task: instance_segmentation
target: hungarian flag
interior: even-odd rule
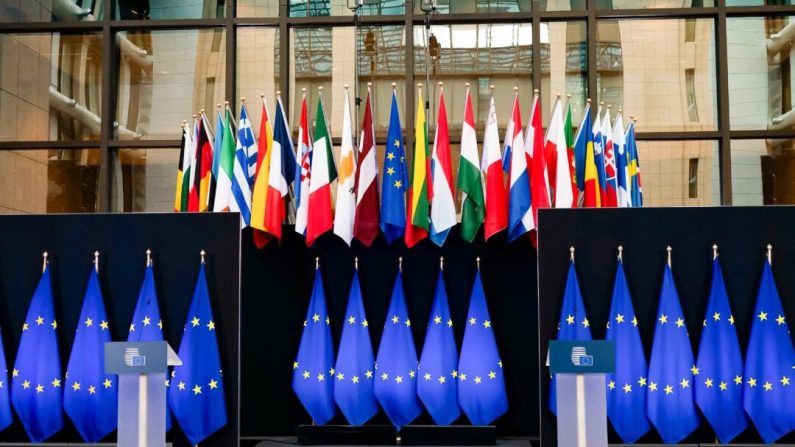
[[[351,128],[352,126],[348,91],[346,87],[343,117],[343,123],[339,170],[339,177],[337,185],[336,208],[336,214],[334,222],[334,233],[346,242],[349,246],[353,237],[354,215],[356,208],[355,180],[356,172],[355,150]]]
[[[478,165],[478,159],[477,138],[469,84],[467,84],[464,114],[462,129],[460,157],[458,177],[458,186],[462,193],[461,222],[461,237],[469,242],[473,241],[483,221],[485,214],[485,208],[483,186],[480,169]]]
[[[186,121],[183,121],[182,128],[182,136],[180,148],[180,160],[178,168],[176,185],[174,209],[175,212],[187,211],[189,185],[187,181],[189,178],[192,142],[192,135]]]
[[[456,223],[455,193],[453,185],[451,152],[449,138],[449,133],[446,110],[443,93],[443,86],[440,85],[439,106],[437,118],[436,132],[432,156],[431,173],[432,187],[430,217],[431,222],[430,233],[430,239],[438,246],[443,245],[450,230]]]
[[[356,206],[353,235],[365,246],[369,247],[378,234],[379,228],[379,201],[377,175],[377,167],[373,110],[371,102],[370,88],[368,85],[368,94],[365,107],[361,133],[356,172]]]
[[[213,149],[210,136],[207,127],[209,123],[203,110],[198,122],[198,137],[196,145],[196,174],[194,187],[198,192],[198,196],[197,211],[203,212],[208,210],[208,199],[212,178],[211,174],[213,158]]]
[[[254,241],[258,248],[263,248],[270,240],[270,235],[265,223],[268,193],[271,153],[273,146],[273,135],[269,113],[265,99],[262,96],[262,114],[257,143],[258,147],[256,169],[256,174],[254,186],[252,194],[251,213],[251,227],[254,229],[253,236]]]
[[[485,187],[485,215],[484,236],[486,240],[507,227],[508,213],[508,197],[504,179],[495,103],[493,93],[489,105],[483,143],[483,151],[481,165]]]
[[[220,157],[219,165],[218,182],[216,189],[215,200],[213,206],[213,211],[228,211],[231,199],[233,171],[235,160],[235,137],[231,122],[231,112],[227,103],[223,123],[223,137],[221,147],[219,151]]]
[[[313,144],[311,166],[311,176],[309,184],[309,191],[306,234],[306,245],[310,247],[319,236],[332,229],[333,223],[332,193],[330,184],[338,177],[334,163],[330,134],[326,124],[326,117],[323,109],[322,94],[319,94],[316,118],[316,131]]]
[[[289,192],[289,185],[295,180],[296,162],[289,128],[282,103],[281,97],[277,95],[273,137],[269,158],[268,191],[265,214],[265,230],[281,242],[282,226],[285,216],[285,199]]]
[[[555,157],[547,157],[553,160],[555,164],[551,166],[550,171],[555,173],[552,177],[554,179],[554,206],[557,208],[571,208],[574,196],[572,186],[570,168],[566,144],[566,138],[564,132],[562,109],[563,105],[559,96],[553,110],[547,133],[545,147],[547,154],[554,153]]]
[[[190,165],[188,180],[188,204],[187,211],[194,212],[199,211],[199,191],[197,187],[197,172],[200,168],[201,159],[198,148],[199,128],[199,122],[195,114],[194,116],[192,135],[192,141]]]
[[[530,120],[526,130],[526,136],[525,147],[528,157],[532,157],[531,166],[528,166],[530,173],[530,184],[532,200],[532,205],[533,221],[537,222],[539,208],[549,208],[550,204],[550,199],[549,186],[554,180],[550,172],[555,164],[549,165],[550,158],[546,153],[544,145],[544,140],[540,104],[540,98],[537,91],[535,92]]]
[[[407,222],[405,234],[405,243],[409,249],[428,236],[429,224],[429,200],[432,193],[428,184],[427,177],[430,162],[428,154],[427,131],[425,117],[424,103],[420,86],[418,97],[418,105],[415,123],[415,137],[413,155],[413,167],[408,195]]]
[[[608,106],[601,126],[603,134],[604,146],[604,166],[605,174],[604,195],[606,202],[602,206],[612,207],[616,207],[618,203],[617,194],[617,184],[616,163],[614,153],[612,129],[610,123],[610,106]]]
[[[312,147],[310,144],[311,136],[309,132],[306,93],[304,88],[300,117],[297,147],[296,150],[296,159],[297,163],[294,177],[296,181],[294,192],[296,200],[296,212],[295,231],[305,236],[306,232],[309,203],[309,194],[310,186]]]
[[[567,153],[573,196],[572,207],[576,207],[578,203],[578,198],[579,192],[577,184],[576,169],[574,150],[574,139],[572,118],[571,95],[568,96],[566,115],[564,121],[564,132],[567,149]]]

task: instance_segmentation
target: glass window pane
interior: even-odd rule
[[[439,14],[474,13],[484,13],[491,12],[495,13],[526,12],[530,12],[532,0],[438,0],[436,9],[434,13]],[[419,14],[423,13],[421,7],[422,3],[421,0],[415,0],[415,14]],[[551,2],[563,2],[569,0],[548,0]]]
[[[339,16],[354,15],[350,7],[356,5],[360,0],[289,0],[288,10],[289,16],[294,17],[323,16]],[[361,14],[366,15],[401,15],[405,13],[405,0],[367,0],[361,8]]]
[[[156,149],[122,149],[112,152],[111,208],[113,212],[172,212],[174,208],[176,181],[176,175],[180,152],[178,148],[160,148]]]
[[[405,98],[406,55],[404,26],[383,26],[379,27],[359,28],[358,41],[359,84],[361,101],[358,112],[358,120],[354,127],[360,128],[364,113],[365,103],[367,96],[367,84],[372,82],[373,106],[376,135],[377,139],[385,139],[388,131],[392,93],[392,83],[395,83],[402,129],[406,129]]]
[[[571,95],[572,119],[573,125],[577,127],[582,118],[582,113],[587,96],[587,42],[585,21],[573,22],[553,22],[541,24],[541,70],[542,77],[540,93],[541,97],[541,107],[544,126],[548,124],[557,94],[561,94],[564,101],[567,94]]]
[[[279,14],[279,4],[278,0],[237,0],[237,17],[277,17]]]
[[[707,7],[711,7],[715,6],[715,0],[595,0],[598,9],[632,9],[655,8],[684,8]],[[727,0],[728,3],[733,0]]]
[[[39,22],[99,21],[103,19],[104,0],[84,0],[80,1],[72,0],[0,0],[0,23]]]
[[[792,0],[726,0],[726,6],[751,6],[774,5],[793,5]]]
[[[0,214],[84,213],[89,212],[96,212],[97,192],[99,173],[99,149],[71,149],[69,150],[26,150],[22,151],[6,150],[0,151]]]
[[[117,139],[180,139],[179,125],[203,108],[208,111],[215,110],[217,103],[223,103],[225,94],[225,33],[223,29],[204,29],[198,30],[129,31],[117,34],[117,44],[122,56],[119,60],[117,106]]]
[[[598,23],[596,49],[598,100],[613,105],[614,109],[623,107],[625,114],[634,115],[643,121],[643,131],[707,131],[717,129],[717,111],[715,61],[714,23],[712,19],[667,19],[663,20],[603,20]]]
[[[275,116],[276,92],[279,88],[279,60],[278,56],[279,40],[278,28],[240,28],[237,32],[237,63],[236,80],[237,91],[236,98],[245,97],[247,101],[247,110],[255,135],[258,135],[262,113],[260,95],[264,94],[272,121]],[[235,112],[237,116],[239,109],[239,103]]]
[[[795,158],[793,150],[795,146],[795,139],[761,139],[759,140],[731,140],[731,151],[732,189],[733,205],[766,205],[795,204]]]
[[[38,33],[34,34],[0,34],[0,140],[43,141],[99,140],[101,131],[100,118],[102,71],[102,40],[99,34],[64,35],[56,33]]]
[[[114,0],[113,4],[114,10],[113,19],[130,20],[157,20],[180,19],[197,19],[201,18],[210,19],[225,17],[226,2],[221,0]],[[72,0],[54,0],[58,1],[74,1]]]
[[[720,205],[720,187],[718,149],[718,141],[637,141],[644,206],[650,207],[671,206],[713,206]],[[691,192],[695,193],[691,198]]]
[[[498,123],[502,131],[506,126],[513,102],[515,85],[519,88],[520,104],[523,120],[526,121],[533,99],[532,70],[532,27],[530,23],[514,24],[493,24],[432,25],[429,39],[431,51],[430,58],[426,57],[424,27],[415,27],[415,75],[418,82],[426,83],[426,64],[430,77],[430,87],[423,90],[423,96],[432,98],[428,115],[431,129],[435,129],[438,98],[438,81],[444,82],[445,98],[451,135],[460,135],[465,87],[465,83],[470,83],[477,130],[485,128],[491,94],[490,86],[495,85],[494,94]],[[548,37],[540,43],[542,53],[550,54]]]
[[[795,28],[795,16],[777,17],[729,18],[727,22],[730,121],[732,129],[792,129],[795,125],[795,115],[792,92],[793,82],[793,56],[791,33]]]

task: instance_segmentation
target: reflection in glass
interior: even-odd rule
[[[731,18],[727,20],[727,26],[730,124],[733,130],[742,129],[795,129],[795,115],[792,92],[793,83],[792,66],[793,55],[792,38],[795,27],[795,17],[791,16],[775,17]]]
[[[350,7],[356,5],[360,0],[290,0],[288,5],[289,9],[289,16],[294,17],[323,16],[335,16],[354,15]],[[364,15],[396,15],[405,13],[405,0],[367,0],[361,8],[360,12]]]
[[[0,151],[0,214],[84,213],[89,212],[96,212],[98,176],[99,172],[99,149],[71,149],[69,150],[48,150]]]
[[[246,97],[247,110],[255,135],[259,134],[262,111],[260,96],[262,93],[268,105],[271,121],[275,116],[276,92],[279,88],[279,59],[278,55],[279,43],[278,28],[239,28],[237,32],[236,86],[237,90],[236,98]],[[236,116],[239,112],[237,104],[235,111]],[[215,115],[211,119],[215,121]]]
[[[762,140],[731,140],[731,149],[732,195],[733,205],[752,205],[795,204],[795,154],[795,140],[789,139],[771,139]]]
[[[587,95],[587,43],[585,22],[553,22],[541,24],[542,50],[541,70],[542,79],[540,92],[541,96],[543,125],[547,125],[550,118],[553,105],[557,94],[561,94],[564,100],[566,94],[571,95],[572,122],[576,129],[581,121]],[[544,40],[548,42],[548,50],[544,51]]]
[[[530,12],[532,0],[437,0],[437,8],[434,13],[448,14],[465,13],[481,13],[486,12],[495,13]],[[415,14],[421,14],[421,2],[418,0],[414,2],[415,8]],[[557,2],[558,0],[549,0]]]
[[[237,17],[277,17],[279,14],[279,4],[278,0],[237,0],[236,4],[237,10]]]
[[[751,6],[774,5],[793,5],[792,0],[726,0],[726,6]]]
[[[203,29],[199,30],[135,31],[121,32],[116,35],[116,42],[122,56],[119,61],[118,74],[117,114],[116,120],[119,124],[118,139],[180,139],[179,127],[183,120],[188,120],[202,108],[208,111],[216,110],[216,103],[224,103],[225,85],[225,34],[223,29]],[[121,132],[122,128],[129,129],[130,133]]]
[[[99,21],[103,20],[104,0],[0,0],[0,23],[43,22]]]
[[[638,116],[643,123],[643,131],[704,131],[716,129],[717,102],[716,97],[714,23],[712,19],[668,19],[664,20],[603,20],[598,23],[596,52],[598,100],[622,108],[626,114]]]
[[[111,210],[115,212],[166,212],[173,211],[176,182],[176,169],[179,160],[180,150],[175,148],[168,149],[121,149],[112,153]]]
[[[715,6],[714,0],[595,0],[598,9],[632,9],[655,8],[684,8],[711,7]],[[727,4],[731,1],[727,0]]]
[[[641,174],[644,206],[654,207],[663,206],[711,206],[720,205],[718,145],[717,141],[637,141]],[[639,121],[637,131],[645,130]]]
[[[102,60],[101,37],[97,34],[72,35],[38,33],[34,34],[0,34],[0,137],[1,141],[53,141],[98,140],[101,132],[100,119],[102,72]]]
[[[198,19],[202,18],[209,19],[225,17],[226,0],[114,0],[114,19],[129,20],[156,20],[179,19]],[[75,1],[73,0],[54,0],[58,1]]]
[[[359,70],[358,74],[361,101],[356,128],[360,126],[362,122],[367,94],[367,82],[372,83],[373,103],[376,133],[376,138],[386,139],[389,123],[392,92],[392,83],[396,84],[399,111],[401,118],[401,125],[405,129],[406,120],[404,99],[405,97],[406,55],[404,26],[382,26],[376,27],[359,28],[357,41]]]

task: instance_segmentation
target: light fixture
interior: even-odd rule
[[[372,29],[367,31],[364,41],[364,50],[365,54],[371,57],[377,55],[377,44],[375,35]]]
[[[435,35],[431,33],[428,40],[429,40],[428,46],[429,50],[429,55],[432,61],[438,60],[440,56],[441,46],[438,41]]]
[[[421,11],[426,14],[430,13],[436,9],[437,4],[436,0],[421,0],[420,7]]]

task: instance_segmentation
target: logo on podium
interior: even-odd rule
[[[124,359],[125,365],[132,367],[137,367],[146,366],[146,357],[141,355],[138,347],[128,347],[125,351]]]
[[[583,346],[573,346],[571,352],[571,361],[574,366],[584,366],[588,367],[593,366],[594,362],[593,356],[588,354],[586,348]]]

